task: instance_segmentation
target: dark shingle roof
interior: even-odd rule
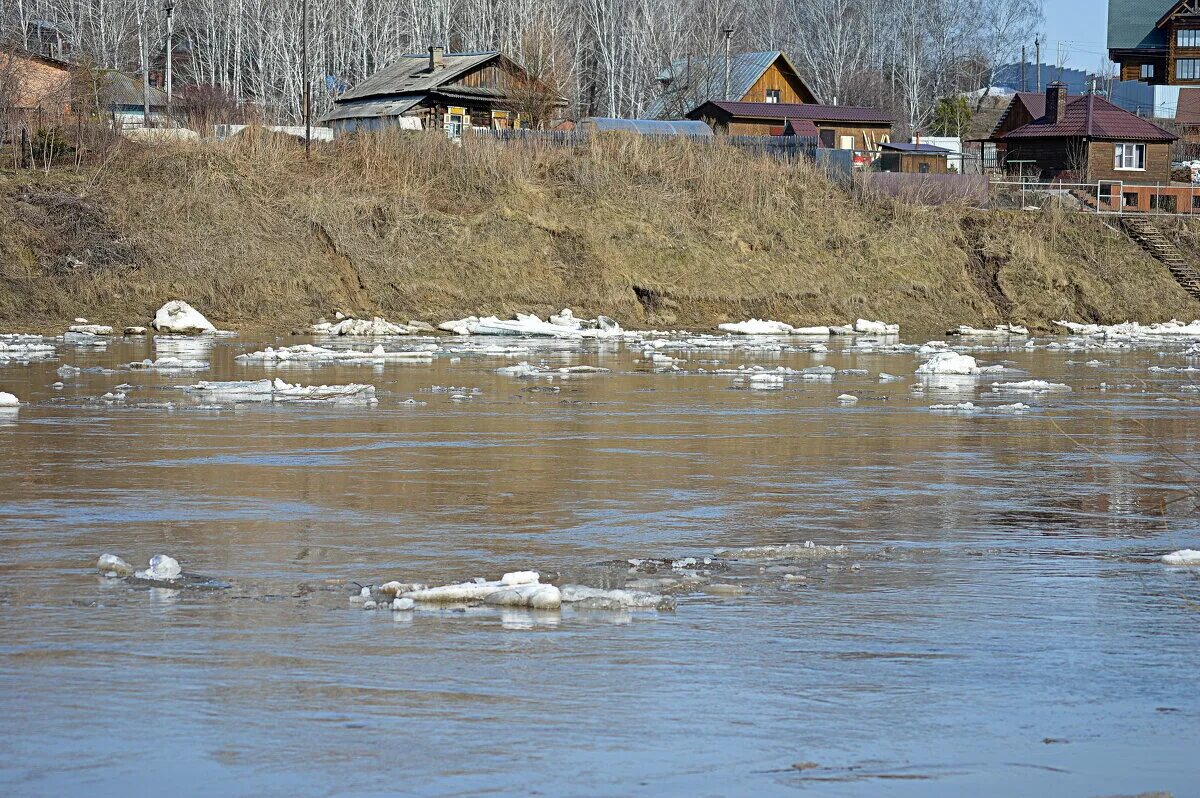
[[[759,103],[711,101],[690,112],[687,116],[694,119],[705,106],[713,105],[734,117],[785,121],[790,120],[806,120],[814,122],[864,124],[876,125],[885,124],[891,125],[894,120],[887,114],[877,109],[866,107],[810,104]]]
[[[1149,48],[1166,50],[1168,43],[1167,31],[1156,27],[1159,19],[1177,4],[1177,0],[1109,0],[1108,37],[1108,49],[1145,49]]]
[[[501,57],[498,51],[478,53],[447,53],[444,57],[445,67],[430,71],[430,59],[428,54],[412,54],[402,56],[386,68],[361,81],[338,98],[338,102],[391,95],[408,95],[428,92],[455,80],[465,73]]]
[[[143,85],[140,78],[135,78],[120,72],[109,70],[103,70],[99,72],[101,85],[100,90],[102,98],[112,105],[127,106],[143,106],[144,101],[143,90]],[[151,86],[148,93],[149,103],[154,108],[165,108],[167,104],[166,94],[161,90]]]
[[[714,56],[694,56],[676,59],[657,76],[657,80],[666,82],[660,94],[646,110],[646,117],[660,117],[673,112],[678,113],[705,100],[724,97],[725,85],[726,59],[724,55]],[[762,75],[781,57],[793,72],[797,71],[782,51],[738,52],[730,57],[730,96],[740,98],[746,95]],[[816,98],[810,88],[808,93]]]
[[[1041,114],[1035,121],[996,137],[1001,140],[1047,138],[1079,138],[1165,142],[1175,141],[1178,137],[1162,128],[1093,94],[1078,96],[1068,96],[1064,117],[1052,123],[1045,117],[1045,96],[1042,94]]]
[[[902,152],[934,154],[949,154],[951,151],[947,149],[926,143],[885,143],[880,145],[881,149]]]

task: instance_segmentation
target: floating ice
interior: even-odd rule
[[[1165,555],[1160,559],[1164,564],[1175,566],[1200,566],[1200,551],[1189,549],[1182,549]]]
[[[899,324],[890,324],[880,321],[874,321],[860,318],[855,321],[853,325],[853,331],[862,334],[891,335],[899,334]]]
[[[152,557],[149,562],[149,569],[135,572],[135,576],[140,579],[156,581],[174,581],[180,576],[182,572],[178,561],[171,557],[163,554],[159,554]]]
[[[8,408],[19,407],[20,403],[19,399],[13,394],[5,392],[0,392],[0,407]]]
[[[1200,373],[1200,368],[1191,366],[1183,367],[1170,367],[1153,366],[1148,369],[1153,373],[1186,374]]]
[[[416,603],[410,598],[398,597],[392,600],[391,607],[392,610],[403,611],[412,610]]]
[[[1028,329],[1022,326],[1009,324],[1002,324],[989,329],[974,328],[968,325],[961,325],[954,329],[947,332],[947,335],[971,337],[1023,337],[1029,334]]]
[[[999,405],[994,409],[999,412],[1016,413],[1026,412],[1032,409],[1029,405],[1018,402],[1018,403]]]
[[[440,324],[439,328],[460,335],[525,336],[561,338],[593,338],[622,337],[626,334],[615,321],[602,315],[593,320],[578,319],[567,308],[555,316],[562,324],[544,321],[535,315],[518,313],[514,319],[502,320],[494,316],[480,317],[473,316]]]
[[[348,318],[332,323],[323,320],[312,325],[311,331],[316,334],[369,337],[370,336],[396,336],[413,334],[416,330],[406,325],[400,325],[389,322],[379,317],[374,317],[370,320]]]
[[[857,396],[849,394],[842,394],[837,397],[838,402],[844,404],[855,404],[860,400]]]
[[[539,376],[551,376],[577,374],[589,374],[608,373],[610,369],[584,365],[579,365],[556,368],[531,364],[523,361],[515,365],[498,368],[495,372],[500,375],[521,378]]]
[[[279,379],[271,380],[264,379],[255,381],[210,382],[203,381],[187,388],[191,391],[219,401],[236,402],[335,402],[377,404],[374,385],[359,384],[306,386],[288,384]]]
[[[133,370],[183,371],[198,371],[208,369],[209,363],[205,361],[193,360],[185,360],[175,357],[163,357],[155,360],[146,359],[129,363],[127,367]]]
[[[802,544],[794,543],[748,547],[737,549],[719,548],[714,550],[714,554],[732,559],[745,560],[780,559],[819,559],[847,554],[850,550],[844,545],[829,546],[816,544],[810,540]]]
[[[113,328],[110,326],[82,323],[71,325],[68,329],[69,332],[87,335],[102,336],[109,336],[113,334]]]
[[[113,577],[126,577],[132,575],[134,571],[133,567],[121,558],[115,555],[105,553],[98,558],[97,565],[98,571],[106,576]]]
[[[1043,380],[1029,380],[1017,382],[992,384],[991,390],[997,392],[1026,393],[1070,392],[1072,390],[1069,385],[1048,382]]]
[[[296,346],[275,348],[269,347],[261,351],[238,355],[234,360],[244,363],[267,364],[303,363],[374,364],[389,361],[423,361],[432,360],[436,345],[431,345],[411,350],[386,352],[382,346],[376,346],[369,352],[350,350],[338,350],[307,344],[294,345]]]
[[[916,373],[920,375],[972,375],[980,373],[980,369],[974,357],[951,351],[935,351],[928,360],[916,368]]]
[[[532,609],[556,609],[560,607],[562,602],[560,590],[553,585],[534,584],[522,584],[498,590],[489,594],[484,598],[484,602],[491,605],[513,607],[522,607]]]
[[[51,358],[55,355],[55,348],[52,344],[42,343],[39,336],[12,336],[0,341],[0,366],[10,361],[26,362]]]
[[[214,326],[201,314],[185,302],[178,300],[173,300],[168,302],[156,312],[152,325],[154,329],[163,332],[179,334],[199,334],[216,332]]]
[[[725,332],[741,335],[792,335],[796,329],[791,325],[781,322],[770,320],[751,319],[746,321],[733,323],[722,323],[717,325],[718,329]],[[829,333],[827,327],[825,333]]]
[[[953,412],[970,413],[975,412],[979,409],[971,402],[965,402],[954,404],[937,404],[930,406],[930,410],[936,412]]]
[[[128,326],[123,329],[123,334],[127,336],[141,336],[147,334],[147,328],[142,326]]]
[[[401,596],[420,602],[449,603],[484,600],[493,593],[506,590],[511,590],[524,586],[539,586],[539,574],[532,571],[505,573],[501,580],[490,582],[482,580],[429,588],[414,586],[414,590],[406,591]]]
[[[653,593],[631,590],[608,590],[573,584],[563,586],[560,590],[561,602],[580,605],[584,608],[597,609],[622,609],[633,608],[656,609],[672,609],[675,603],[673,598]]]

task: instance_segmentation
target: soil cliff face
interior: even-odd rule
[[[77,315],[116,325],[145,323],[167,299],[183,298],[225,328],[285,330],[334,312],[432,320],[486,313],[547,312],[569,306],[582,314],[605,313],[628,327],[703,327],[757,315],[800,324],[841,323],[862,316],[921,327],[1016,322],[1043,329],[1054,319],[1102,322],[1200,317],[1200,305],[1180,289],[1163,266],[1095,217],[1062,212],[1016,213],[916,207],[852,197],[806,164],[787,166],[720,147],[614,138],[571,150],[473,142],[458,147],[433,135],[351,141],[320,150],[309,163],[293,148],[260,140],[233,147],[150,148],[127,145],[103,166],[61,172],[0,175],[0,329],[56,329]],[[1195,241],[1195,230],[1178,225],[1174,235]]]

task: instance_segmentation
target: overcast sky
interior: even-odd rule
[[[1102,57],[1107,61],[1107,0],[1044,0],[1046,41],[1043,45],[1043,62],[1052,64],[1057,62],[1056,54],[1061,46],[1067,53],[1066,64],[1072,67],[1092,71],[1097,70]],[[1033,59],[1032,51],[1029,57]]]

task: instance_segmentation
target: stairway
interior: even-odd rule
[[[1165,238],[1161,231],[1148,219],[1136,217],[1123,217],[1122,225],[1129,236],[1168,268],[1174,278],[1193,298],[1200,300],[1200,276],[1195,269],[1191,267],[1177,247]]]

